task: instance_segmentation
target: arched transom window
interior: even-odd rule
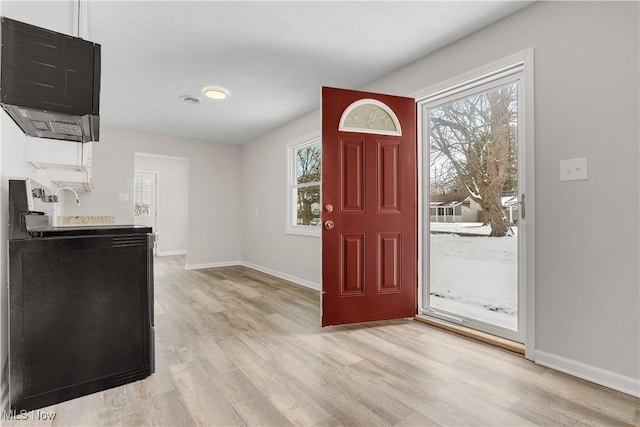
[[[368,133],[390,135],[402,135],[401,127],[398,119],[393,110],[383,103],[374,99],[361,99],[349,105],[344,111],[340,119],[339,128],[340,131]]]

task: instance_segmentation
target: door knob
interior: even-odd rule
[[[325,211],[328,213],[334,212],[333,211],[333,205],[331,204],[326,204],[324,207]]]
[[[332,230],[333,229],[335,225],[333,221],[331,220],[326,220],[324,224],[325,229],[330,230]]]

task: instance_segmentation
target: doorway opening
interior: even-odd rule
[[[135,153],[134,211],[134,223],[152,226],[156,237],[155,254],[159,256],[178,255],[185,255],[187,251],[187,242],[189,218],[188,177],[188,164],[187,159],[153,154]]]

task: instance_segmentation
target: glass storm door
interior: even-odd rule
[[[519,160],[522,144],[518,127],[520,87],[517,76],[510,76],[421,104],[423,139],[423,228],[424,256],[423,305],[428,315],[504,337],[516,341],[525,342],[521,332],[523,295],[519,271],[519,250],[524,231],[521,208],[524,197],[519,185],[524,182]]]

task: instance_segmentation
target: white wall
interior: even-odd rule
[[[631,393],[640,394],[640,275],[638,269],[640,254],[640,218],[637,198],[640,193],[639,162],[639,5],[635,2],[540,2],[442,49],[363,88],[367,90],[407,95],[528,48],[534,47],[535,110],[536,242],[535,358],[539,362]],[[284,235],[284,185],[286,173],[286,143],[320,128],[320,112],[315,111],[243,146],[244,192],[243,261],[317,283],[321,281],[319,239]],[[589,176],[587,181],[559,182],[559,160],[587,156]],[[604,208],[607,201],[624,201],[624,220],[611,215],[612,209]],[[254,216],[258,206],[264,214]]]
[[[285,127],[277,130],[243,148],[242,166],[245,180],[243,188],[243,261],[246,265],[299,282],[316,289],[320,289],[321,259],[321,242],[319,237],[293,235],[285,233],[287,213],[286,193],[287,187],[287,146],[293,142],[301,142],[313,136],[308,133],[309,129],[316,129],[319,122],[316,113],[304,117]]]
[[[241,257],[241,204],[242,184],[240,147],[236,146],[178,137],[166,136],[106,127],[102,126],[100,141],[95,143],[93,147],[95,187],[94,191],[80,194],[81,206],[74,206],[71,200],[66,200],[64,210],[65,215],[113,215],[119,224],[133,224],[133,188],[136,153],[142,153],[184,158],[188,163],[188,197],[187,266],[191,267],[240,263]],[[129,193],[128,201],[120,201],[120,193]]]
[[[74,11],[77,6],[77,0],[36,1],[18,1],[2,0],[2,16],[6,17],[51,30],[73,36],[76,32],[74,17]]]
[[[135,171],[153,171],[157,173],[158,181],[157,188],[157,225],[154,231],[158,233],[157,250],[158,255],[173,255],[185,253],[187,248],[189,188],[188,179],[188,161],[183,158],[164,157],[135,153]]]

